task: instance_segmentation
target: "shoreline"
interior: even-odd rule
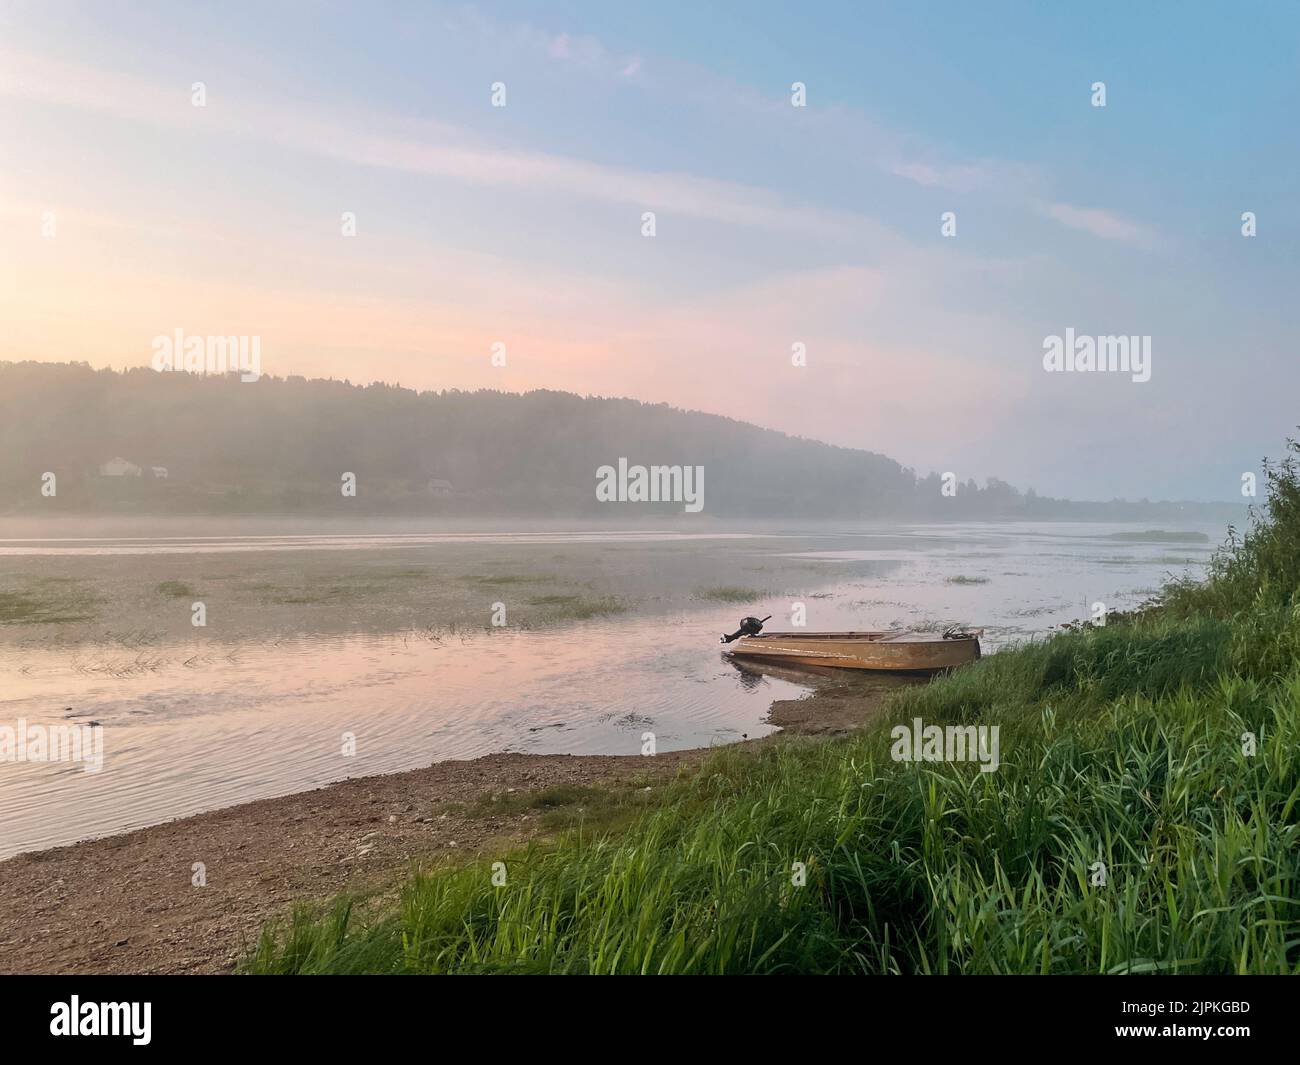
[[[16,855],[0,864],[0,957],[4,974],[230,973],[253,946],[267,920],[286,917],[295,904],[325,900],[345,890],[368,896],[393,891],[413,866],[507,852],[560,831],[547,816],[560,809],[580,818],[588,806],[617,803],[622,811],[635,813],[638,800],[722,749],[752,748],[790,738],[839,736],[867,724],[882,706],[890,688],[837,683],[820,687],[804,698],[773,702],[768,719],[783,731],[761,739],[647,756],[494,754],[395,773],[351,778],[315,789],[226,807],[122,833]]]

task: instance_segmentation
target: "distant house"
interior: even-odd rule
[[[140,477],[142,473],[142,468],[120,457],[114,457],[99,466],[99,471],[102,476],[111,477]]]
[[[431,479],[428,483],[428,489],[430,493],[435,496],[449,496],[452,492],[452,485],[449,481],[440,479]]]
[[[168,470],[166,467],[158,466],[151,466],[150,469],[152,476],[156,479],[168,479]]]

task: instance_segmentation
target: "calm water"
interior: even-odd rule
[[[755,533],[668,533],[652,531],[593,531],[586,532],[472,533],[435,532],[374,534],[337,533],[333,534],[136,537],[72,537],[52,539],[26,538],[0,539],[0,556],[98,556],[191,554],[220,554],[273,551],[376,550],[462,543],[503,545],[643,543],[674,541],[755,539]]]
[[[789,598],[751,605],[702,605],[656,613],[640,612],[533,632],[503,630],[439,639],[411,634],[317,635],[217,644],[197,640],[130,651],[115,646],[0,647],[0,724],[100,722],[104,741],[104,768],[93,774],[76,764],[0,762],[0,857],[134,828],[209,809],[315,787],[344,778],[416,768],[434,761],[502,751],[639,754],[644,732],[653,732],[660,751],[720,744],[771,732],[764,718],[773,699],[795,697],[810,689],[788,679],[741,672],[721,656],[717,636],[750,611],[776,615],[769,628],[788,628]],[[834,550],[812,535],[736,537],[735,550],[763,550],[809,564],[805,602],[808,628],[933,627],[951,622],[983,624],[987,652],[1084,615],[1097,599],[1113,609],[1133,606],[1172,573],[1198,573],[1222,530],[1200,526],[1212,543],[1132,542],[1110,538],[1139,526],[970,524],[836,534]],[[375,550],[418,543],[561,543],[676,539],[671,533],[570,534],[241,537],[0,541],[0,552],[52,556],[49,572],[57,573],[57,554],[333,550]],[[871,577],[837,575],[847,562],[870,563]],[[344,754],[345,734],[355,736],[355,754]]]

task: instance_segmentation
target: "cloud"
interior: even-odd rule
[[[825,240],[879,238],[883,230],[865,215],[815,207],[755,186],[672,171],[659,172],[606,165],[559,154],[505,148],[486,143],[447,123],[405,121],[376,113],[353,110],[338,118],[335,110],[315,110],[209,93],[210,107],[201,110],[190,107],[188,87],[164,87],[134,76],[0,50],[0,96],[77,108],[171,128],[193,130],[200,124],[224,134],[285,145],[355,164],[425,174],[475,185],[541,190],[564,197],[601,201],[730,224],[790,232]]]
[[[793,112],[786,92],[740,84],[706,66],[659,55],[648,65],[640,53],[618,51],[594,35],[546,31],[528,24],[502,23],[479,11],[466,11],[458,25],[469,32],[492,39],[507,36],[535,54],[581,66],[590,75],[608,80],[625,79],[673,99],[674,105],[698,116],[709,115],[729,127],[745,116],[758,119],[770,130]],[[856,109],[814,94],[814,103],[800,114],[800,123],[846,159],[859,162],[877,171],[901,177],[925,187],[961,191],[978,190],[1025,195],[1041,181],[1037,169],[1019,161],[982,158],[968,161],[944,160],[945,150],[926,138],[893,130]],[[647,77],[652,69],[657,77]]]
[[[977,162],[960,164],[919,162],[897,162],[883,164],[887,172],[927,188],[940,188],[958,191],[995,188],[1005,190],[1010,187],[1022,187],[1034,178],[1029,169],[1021,165],[982,160]]]
[[[548,46],[548,52],[552,58],[561,59],[568,59],[571,53],[569,38],[568,34],[562,33],[551,39]]]
[[[1080,230],[1102,239],[1116,241],[1144,248],[1154,248],[1158,242],[1157,232],[1149,228],[1124,217],[1118,213],[1104,208],[1086,208],[1064,203],[1047,203],[1038,205],[1039,212],[1070,228]]]

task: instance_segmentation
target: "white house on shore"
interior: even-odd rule
[[[121,477],[125,476],[138,477],[142,475],[142,468],[118,456],[111,459],[99,466],[99,472],[102,476],[111,477]]]

